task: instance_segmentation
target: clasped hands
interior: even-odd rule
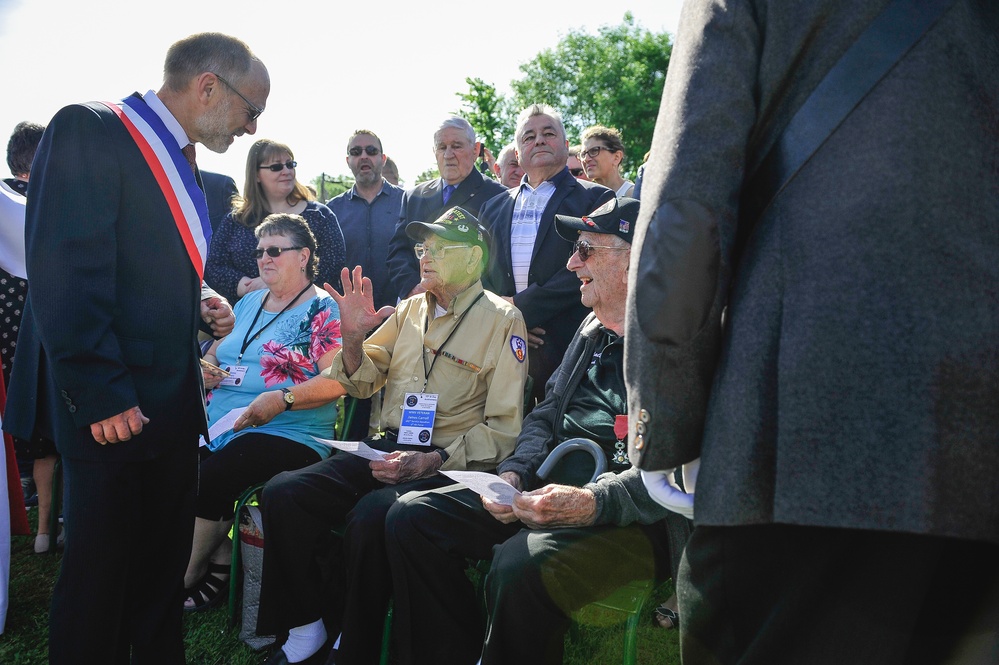
[[[559,527],[579,527],[592,525],[596,518],[596,497],[591,491],[573,486],[550,484],[537,490],[526,492],[514,497],[512,505],[508,506],[495,503],[484,497],[482,499],[483,506],[498,520],[504,523],[510,523],[519,520],[528,527],[535,529]],[[520,476],[512,472],[504,472],[499,476],[520,490]]]
[[[396,451],[388,454],[383,460],[372,460],[369,464],[373,477],[383,483],[392,485],[430,476],[437,472],[444,462],[438,452]]]

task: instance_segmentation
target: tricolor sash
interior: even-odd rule
[[[131,96],[118,103],[104,102],[121,120],[141,152],[161,189],[193,266],[199,277],[203,279],[209,244],[212,234],[205,196],[176,140],[156,113],[141,99]]]

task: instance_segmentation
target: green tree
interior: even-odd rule
[[[636,25],[633,15],[628,11],[620,25],[600,27],[597,36],[575,31],[569,33],[553,48],[542,51],[531,61],[519,67],[525,76],[510,83],[514,93],[514,107],[519,109],[533,103],[547,103],[561,111],[570,143],[578,143],[579,134],[587,127],[597,124],[615,127],[621,131],[626,150],[622,171],[633,176],[651,143],[672,46],[668,33],[655,34]]]
[[[481,78],[465,78],[469,88],[467,93],[456,93],[463,103],[457,114],[469,121],[476,132],[478,138],[483,141],[488,149],[495,155],[507,144],[513,140],[515,117],[516,112],[512,107],[511,101],[498,92],[493,84],[484,82]]]
[[[354,177],[345,175],[332,176],[326,173],[322,173],[311,180],[310,183],[315,189],[317,193],[317,198],[320,202],[324,203],[338,195],[351,189],[354,184]]]
[[[416,176],[415,185],[436,179],[440,177],[439,169],[435,166],[435,167],[428,169]]]

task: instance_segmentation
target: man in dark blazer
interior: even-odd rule
[[[412,241],[405,233],[406,225],[415,221],[429,222],[435,220],[449,208],[458,206],[477,216],[480,208],[489,198],[506,191],[505,187],[493,180],[484,177],[474,168],[479,149],[474,130],[465,119],[455,116],[445,120],[434,133],[434,150],[440,174],[439,178],[418,185],[404,193],[399,221],[389,246],[388,267],[397,295],[401,300],[423,291],[420,285],[419,263],[414,254]]]
[[[560,114],[551,106],[536,104],[523,110],[518,117],[515,136],[519,161],[526,174],[526,182],[489,201],[480,211],[479,219],[493,234],[493,250],[484,283],[488,289],[506,298],[521,310],[529,331],[529,371],[533,381],[532,402],[544,399],[546,381],[558,366],[588,310],[579,300],[579,279],[565,267],[574,247],[555,231],[555,214],[581,218],[615,196],[607,187],[574,178],[566,167],[568,144]]]
[[[66,106],[49,123],[35,159],[27,211],[27,269],[31,287],[21,330],[4,429],[25,439],[38,429],[52,436],[62,457],[66,489],[65,520],[68,537],[50,614],[50,663],[184,663],[182,628],[183,577],[191,549],[198,460],[198,435],[207,433],[197,339],[200,321],[228,314],[227,328],[231,329],[231,310],[217,311],[219,297],[203,300],[202,279],[209,224],[193,158],[194,142],[223,153],[237,136],[254,132],[270,88],[267,70],[243,42],[220,33],[203,33],[176,42],[167,53],[164,84],[157,92],[136,93],[119,103],[99,102]]]
[[[760,214],[746,216],[750,179],[774,145],[782,157],[793,156],[806,132],[781,135],[828,72],[888,4],[886,0],[777,3],[760,0],[688,0],[683,8],[646,176],[630,274],[626,350],[632,460],[645,471],[650,493],[670,498],[660,472],[700,458],[693,510],[696,525],[678,575],[683,663],[996,663],[999,639],[999,249],[996,146],[999,142],[999,4],[971,0],[892,4],[903,12],[864,54],[862,71],[874,66],[929,9],[941,13],[893,59],[837,127],[816,137],[817,148]],[[863,78],[856,69],[844,78],[855,85]],[[831,114],[842,94],[820,107]]]
[[[213,233],[221,221],[232,209],[232,198],[239,194],[237,186],[233,178],[227,175],[199,169],[207,202],[209,218]]]

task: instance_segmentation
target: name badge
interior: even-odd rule
[[[231,373],[218,385],[225,386],[240,386],[243,382],[248,367],[239,365],[233,366],[227,365],[222,368]]]
[[[430,393],[407,393],[405,397],[401,422],[398,434],[397,442],[405,444],[430,446],[438,401],[438,394]]]

